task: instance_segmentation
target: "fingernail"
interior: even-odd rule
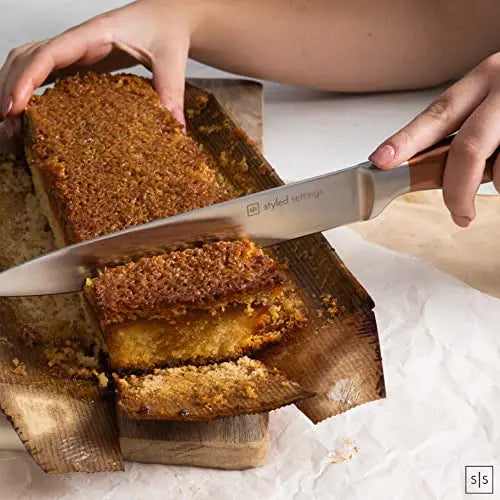
[[[451,215],[451,216],[456,225],[463,228],[467,228],[470,224],[472,220],[468,217],[464,216],[460,216],[452,214]]]
[[[387,145],[382,145],[377,148],[369,157],[369,161],[373,163],[378,166],[384,166],[388,164],[394,160],[396,153],[394,148],[390,145],[386,144]]]
[[[4,118],[7,117],[7,116],[11,110],[13,105],[12,99],[10,97],[6,105],[5,104],[2,110],[2,114]]]

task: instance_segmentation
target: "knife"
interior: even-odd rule
[[[444,169],[452,135],[392,170],[380,170],[367,162],[335,172],[271,189],[106,235],[54,251],[0,273],[0,296],[27,296],[76,292],[82,289],[85,279],[102,267],[116,264],[145,255],[149,255],[188,244],[240,237],[246,237],[263,247],[347,224],[374,218],[395,198],[405,193],[442,187]],[[482,183],[492,181],[492,167],[499,149],[488,159]]]

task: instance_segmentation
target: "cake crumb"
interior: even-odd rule
[[[206,106],[208,102],[209,99],[207,95],[200,95],[196,97],[196,101],[198,105],[202,108]]]
[[[101,372],[97,372],[97,370],[93,370],[93,373],[97,379],[98,383],[99,383],[99,387],[104,388],[106,388],[108,386],[109,380],[105,373]]]
[[[338,314],[339,310],[336,299],[332,297],[333,296],[329,294],[325,294],[321,296],[321,300],[323,304],[327,309],[327,311],[331,319],[332,318],[334,317]]]
[[[207,135],[214,133],[220,132],[223,128],[219,125],[217,124],[213,124],[215,125],[203,126],[198,127],[198,131]]]
[[[248,398],[255,399],[257,398],[257,395],[254,389],[250,386],[246,386],[245,391]]]
[[[248,164],[246,158],[247,157],[243,157],[238,164],[239,167],[242,172],[247,172],[249,169]]]
[[[222,167],[224,167],[228,166],[229,162],[228,154],[226,151],[222,151],[220,154],[219,160],[221,164]]]
[[[339,464],[353,459],[353,457],[359,453],[359,449],[352,439],[344,439],[341,449],[337,449],[330,451],[328,457],[331,464]]]
[[[269,174],[273,171],[272,170],[266,163],[262,163],[258,168],[259,173],[263,175]]]
[[[12,361],[13,368],[11,369],[12,373],[18,376],[26,377],[27,376],[27,372],[26,365],[17,358],[13,358]]]

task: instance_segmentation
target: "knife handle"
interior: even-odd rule
[[[425,150],[408,160],[410,180],[410,192],[443,188],[443,183],[444,171],[450,146],[454,136],[451,136],[444,139],[435,145]],[[481,184],[493,181],[493,165],[500,150],[500,146],[487,161]]]

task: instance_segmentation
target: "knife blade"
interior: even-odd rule
[[[368,162],[341,171],[286,185],[145,224],[62,248],[12,268],[0,273],[0,296],[57,294],[80,291],[86,278],[100,268],[120,263],[127,260],[198,242],[246,237],[261,246],[269,246],[283,241],[372,217],[375,211],[382,209],[383,200],[405,191],[409,185],[408,167],[398,168],[397,173],[375,170]],[[387,177],[388,182],[375,182],[380,177]]]
[[[0,296],[25,296],[76,292],[81,290],[85,279],[103,267],[193,243],[246,237],[263,247],[310,234],[375,217],[396,197],[406,192],[442,187],[444,168],[451,138],[447,139],[391,170],[379,170],[368,161],[343,170],[275,188],[156,221],[65,247],[4,271],[0,273]],[[487,163],[483,183],[492,180],[491,168],[498,149]]]

